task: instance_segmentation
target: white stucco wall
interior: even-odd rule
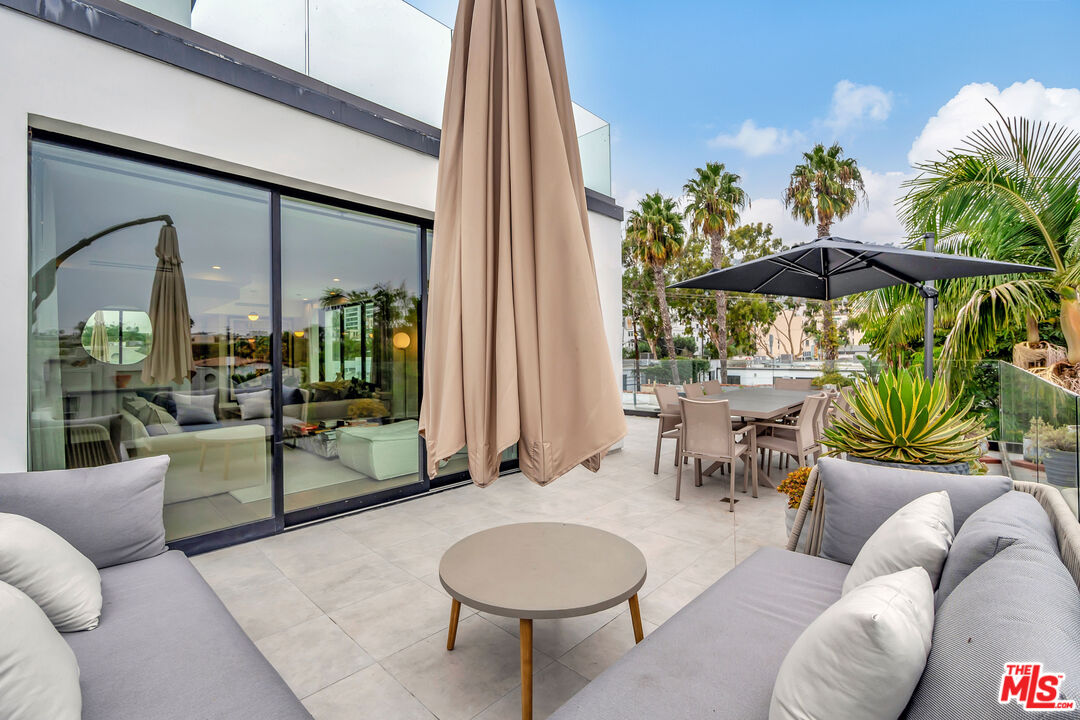
[[[9,346],[0,357],[0,396],[6,398],[0,416],[0,472],[26,469],[27,369],[26,365],[28,233],[27,128],[33,126],[301,189],[427,217],[433,217],[437,159],[232,87],[58,27],[5,8],[0,8],[0,68],[0,123],[0,299]],[[619,299],[619,222],[590,212],[597,269],[613,362],[618,360],[621,303]]]

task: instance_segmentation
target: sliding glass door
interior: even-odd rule
[[[284,340],[282,378],[285,401],[283,438],[284,502],[286,512],[339,503],[356,498],[423,489],[417,429],[419,401],[420,227],[414,224],[297,199],[281,199],[282,326]]]
[[[418,426],[423,361],[422,322],[431,240],[431,222],[297,195],[287,190],[53,136],[34,135],[30,152],[30,281],[28,465],[32,470],[91,467],[155,456],[170,456],[163,511],[168,542],[183,548],[207,548],[279,531],[285,526],[410,495],[468,478],[465,451],[442,462],[436,479],[426,477]],[[516,464],[510,450],[504,468]]]
[[[35,470],[87,467],[166,454],[171,459],[165,482],[164,519],[169,542],[272,518],[271,460],[274,419],[270,400],[271,358],[271,266],[269,250],[271,193],[264,189],[199,174],[37,140],[31,149],[30,316],[29,343],[29,468]]]

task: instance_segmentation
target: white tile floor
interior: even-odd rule
[[[597,475],[579,468],[543,489],[516,475],[503,477],[487,489],[465,486],[193,558],[194,562],[256,644],[318,720],[412,718],[483,719],[520,717],[517,621],[463,609],[455,651],[447,653],[444,642],[451,602],[438,583],[437,568],[442,552],[459,539],[478,530],[505,523],[539,520],[573,521],[606,529],[628,538],[646,554],[649,576],[640,594],[644,628],[648,634],[761,545],[783,545],[785,497],[763,485],[756,500],[741,493],[733,516],[719,500],[727,494],[726,478],[706,479],[704,487],[693,487],[692,472],[685,471],[681,502],[674,501],[673,443],[666,441],[659,476],[652,473],[656,420],[630,417],[625,448],[608,456]],[[544,718],[632,647],[634,634],[624,605],[592,616],[555,621],[536,621],[534,629],[534,717]],[[773,467],[774,482],[783,473]]]

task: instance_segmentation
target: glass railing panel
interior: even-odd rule
[[[257,0],[198,0],[191,9],[191,26],[194,30],[299,72],[307,73],[307,17],[304,0],[277,0],[271,4]]]
[[[450,56],[451,32],[449,28],[401,0],[310,0],[308,72],[311,76],[353,94],[436,127],[441,125],[447,70]]]
[[[191,15],[192,5],[191,0],[121,0],[125,3],[162,17],[170,21],[189,27],[191,26]]]
[[[1077,450],[1080,421],[1077,395],[1003,361],[1000,365],[1000,448],[1010,476],[1017,480],[1040,482],[1054,486],[1059,490],[1073,512],[1077,514],[1078,480],[1078,461]]]
[[[277,0],[270,4],[255,0],[164,0],[131,0],[127,3],[231,45],[317,79],[345,91],[432,126],[440,127],[452,33],[451,29],[402,0]],[[611,134],[608,122],[575,103],[573,108],[586,187],[611,196]]]

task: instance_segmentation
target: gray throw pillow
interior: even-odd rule
[[[267,390],[253,391],[236,394],[236,398],[240,407],[241,417],[244,421],[271,417],[271,390]]]
[[[1058,550],[1056,535],[1046,512],[1035,497],[1025,492],[1011,491],[984,506],[970,516],[962,529],[957,534],[944,566],[935,600],[939,607],[946,597],[973,571],[1000,551],[1016,542],[1037,544],[1056,554]]]
[[[1039,662],[1042,675],[1064,673],[1057,697],[1072,700],[1080,699],[1080,591],[1057,555],[1040,546],[1016,544],[1004,549],[972,572],[947,598],[937,612],[930,654],[922,677],[904,716],[909,720],[994,720],[1029,716],[1015,702],[999,703],[1005,665]]]
[[[25,516],[53,530],[91,560],[98,569],[155,556],[165,551],[163,516],[164,480],[169,464],[169,456],[156,456],[92,468],[0,474],[0,511]]]
[[[176,407],[178,424],[182,426],[217,423],[217,419],[214,407],[216,398],[212,395],[199,395],[180,393],[174,393],[173,397]]]
[[[894,513],[909,502],[928,493],[943,490],[948,492],[954,518],[953,528],[957,533],[971,513],[1011,489],[1011,480],[1004,476],[964,476],[876,466],[823,457],[819,462],[819,478],[825,491],[826,508],[820,556],[849,565],[853,563],[866,540]]]

